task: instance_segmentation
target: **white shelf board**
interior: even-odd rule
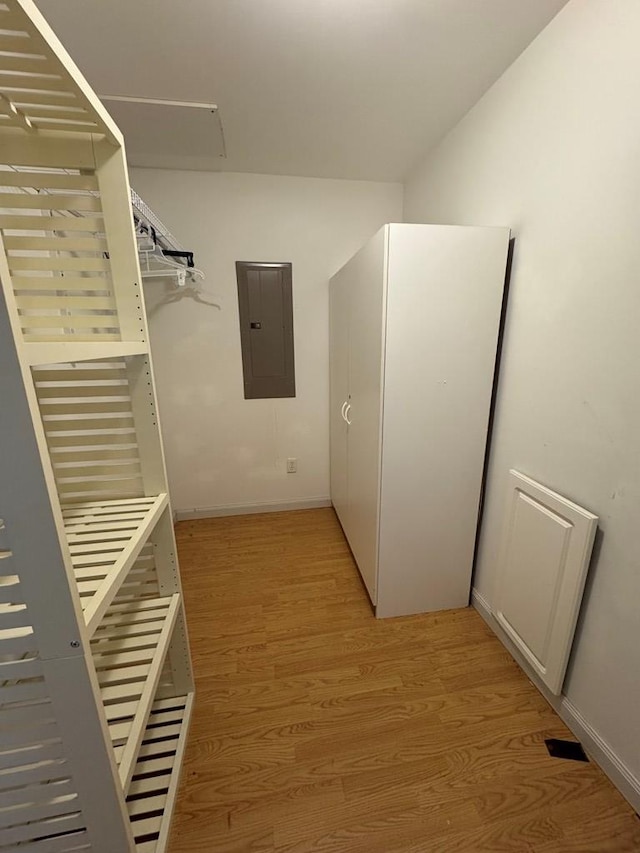
[[[170,597],[151,599],[139,599],[112,605],[91,641],[93,657],[112,743],[123,789],[126,795],[136,763],[180,606],[180,595],[176,593]]]
[[[67,540],[86,625],[91,637],[168,504],[168,495],[162,492],[159,496],[131,499],[87,502],[65,505],[62,510]]]
[[[149,343],[144,341],[60,342],[24,342],[23,349],[27,362],[31,366],[79,362],[81,361],[102,360],[139,355],[145,355],[149,353]]]
[[[158,700],[153,704],[130,785],[127,804],[135,840],[142,839],[136,844],[137,853],[164,853],[167,847],[172,816],[175,805],[194,697],[194,693],[182,697]]]

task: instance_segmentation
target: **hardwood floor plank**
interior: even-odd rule
[[[173,846],[170,850],[187,851],[191,853],[272,853],[274,849],[273,833],[269,830],[261,829],[248,831],[244,828],[234,829],[229,828],[224,831],[220,831],[217,824],[209,824],[207,819],[189,822],[178,819],[173,834]]]
[[[622,813],[631,811],[619,793],[611,786],[601,786],[598,792],[569,802],[553,806],[551,810],[552,817],[562,826],[563,833],[561,850],[576,853],[590,853],[594,851],[601,853],[635,853],[640,850],[640,821],[636,818],[626,822],[621,819]],[[556,853],[552,848],[542,846],[542,853]]]
[[[544,844],[557,853],[564,853],[562,833],[561,827],[545,814],[535,814],[525,819],[505,821],[484,822],[455,833],[444,832],[433,842],[432,851],[439,853],[538,853]],[[429,847],[421,840],[415,841],[406,835],[405,838],[392,840],[384,853],[430,853]]]
[[[541,770],[530,771],[525,779],[513,777],[509,780],[505,775],[498,780],[481,786],[474,786],[477,792],[470,797],[483,821],[490,822],[523,817],[535,812],[557,813],[561,805],[578,801],[598,793],[601,787],[600,773],[592,765],[572,762],[566,762],[563,766],[552,765]],[[473,787],[467,783],[466,788]]]
[[[406,845],[419,839],[423,852],[430,849],[440,851],[441,840],[459,828],[478,825],[479,819],[471,804],[462,802],[442,804],[426,809],[416,806],[412,808],[400,810],[393,809],[393,801],[401,802],[393,792],[387,792],[390,803],[385,804],[385,797],[366,802],[356,809],[351,802],[343,814],[324,816],[324,822],[299,827],[303,837],[296,841],[289,840],[297,828],[286,827],[286,831],[275,831],[276,850],[280,853],[302,853],[308,851],[322,851],[326,853],[386,853],[393,849],[405,849],[397,844]]]
[[[321,509],[180,522],[177,532],[196,677],[197,697],[170,848],[171,853],[508,853],[640,853],[640,822],[594,763],[582,764],[549,758],[543,739],[570,736],[567,729],[472,608],[386,620],[376,620],[332,509]]]
[[[344,807],[345,800],[341,780],[338,779],[290,790],[276,796],[264,797],[251,805],[239,804],[230,812],[230,827],[240,829],[266,828],[270,830],[275,827],[294,826],[320,820],[327,814],[334,814]]]

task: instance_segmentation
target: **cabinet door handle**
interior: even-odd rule
[[[348,415],[351,408],[351,404],[349,402],[345,411],[344,418],[347,424],[347,425],[351,425],[352,422],[348,419]]]
[[[345,420],[346,422],[345,411],[345,410],[348,404],[348,401],[345,401],[342,406],[341,411],[341,415],[344,421]]]

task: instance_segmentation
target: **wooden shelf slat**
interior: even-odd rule
[[[80,595],[85,621],[89,635],[93,635],[168,503],[168,494],[162,493],[156,497],[71,504],[63,508],[65,531]]]
[[[31,366],[70,363],[95,360],[109,360],[113,358],[141,355],[147,355],[149,351],[149,343],[144,341],[62,342],[44,343],[36,342],[23,344],[27,361]]]

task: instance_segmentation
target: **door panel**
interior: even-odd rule
[[[342,416],[343,405],[348,401],[349,361],[349,293],[348,284],[342,271],[331,280],[329,296],[330,300],[330,488],[332,504],[345,531],[348,525],[348,477],[347,454],[347,425]]]
[[[346,533],[361,574],[373,603],[377,596],[378,533],[381,456],[382,377],[385,300],[387,228],[380,231],[349,263],[350,320],[349,325],[349,404],[348,448],[349,518]]]
[[[553,693],[560,694],[568,660],[591,553],[598,517],[512,469],[509,476],[509,498],[507,503],[503,544],[495,598],[496,604],[494,612],[497,620],[513,642]]]
[[[478,516],[509,235],[509,229],[405,224],[389,226],[387,322],[384,395],[384,436],[379,566],[380,584],[377,615],[383,617],[468,606]],[[399,570],[398,555],[403,559]]]

